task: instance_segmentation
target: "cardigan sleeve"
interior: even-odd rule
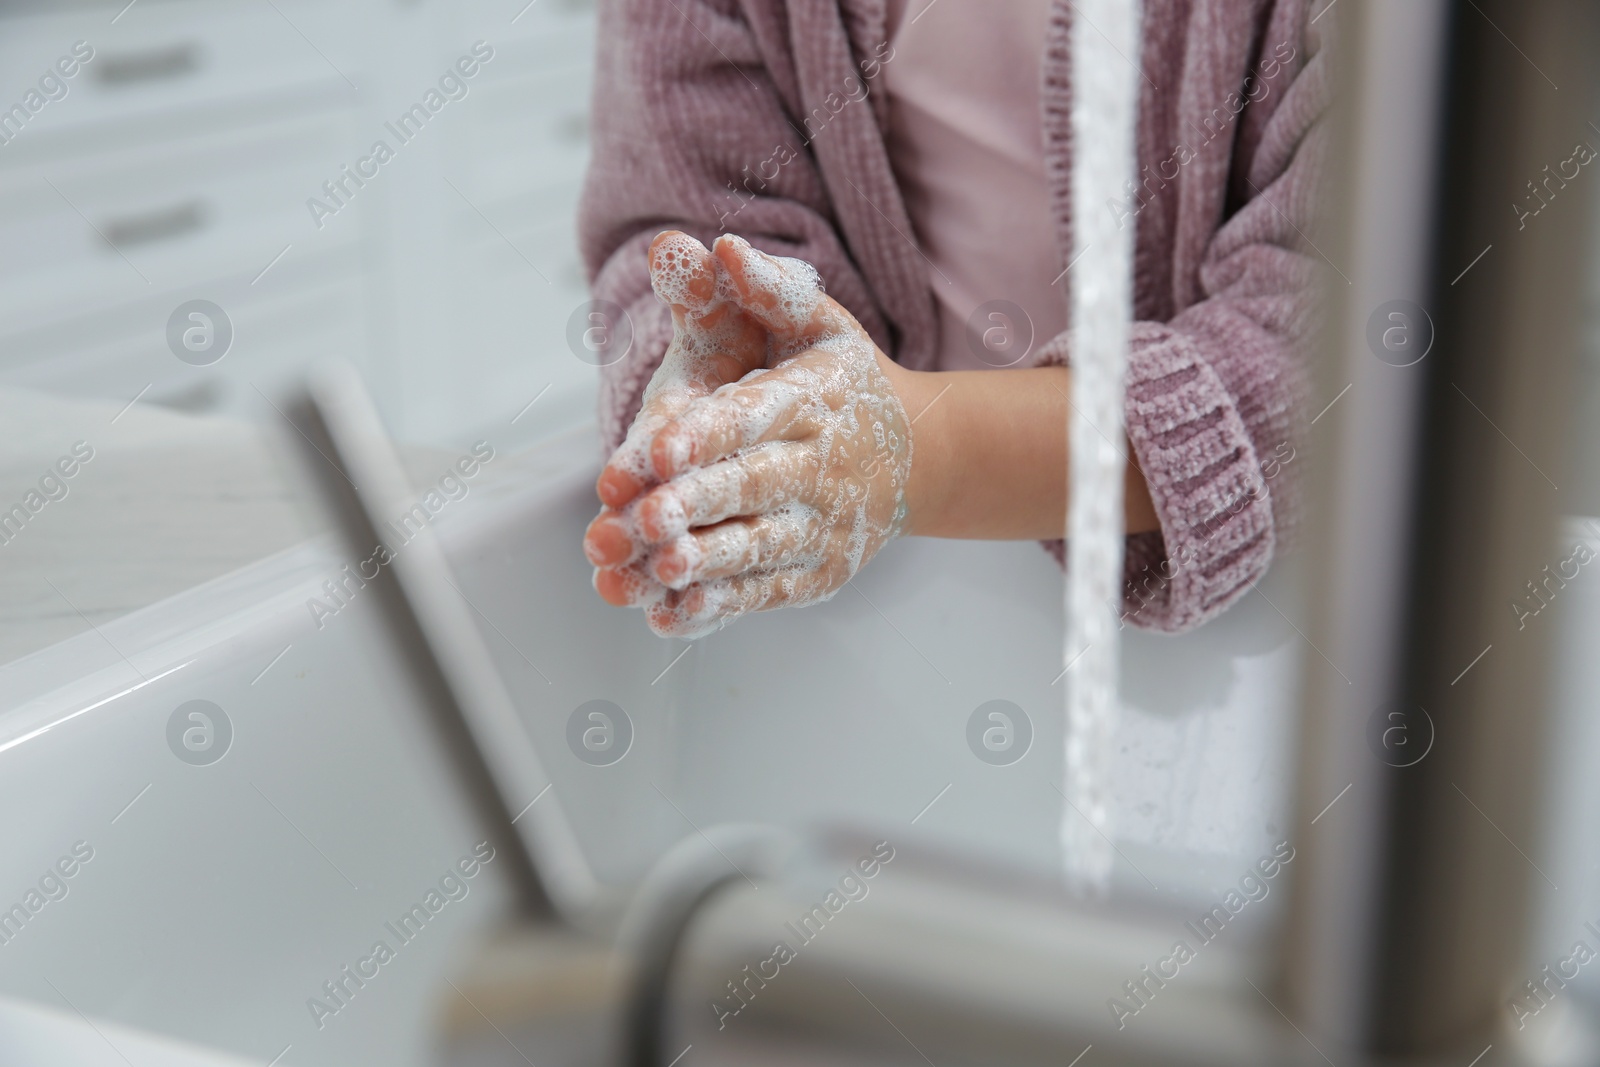
[[[708,244],[721,232],[737,232],[766,253],[801,258],[817,267],[827,290],[856,316],[879,346],[890,351],[886,323],[838,235],[825,187],[801,127],[791,116],[800,110],[796,76],[780,38],[784,30],[761,5],[742,11],[738,0],[601,0],[592,111],[592,152],[579,209],[579,242],[593,297],[620,306],[631,320],[634,340],[626,357],[602,369],[599,419],[603,446],[609,451],[621,442],[672,336],[670,311],[655,298],[649,282],[646,250],[656,233],[677,228]]]
[[[1307,369],[1325,266],[1311,239],[1329,132],[1320,120],[1331,99],[1330,53],[1326,46],[1312,53],[1267,116],[1243,121],[1230,183],[1240,202],[1206,244],[1198,265],[1199,298],[1166,322],[1136,322],[1132,329],[1126,379],[1125,423],[1135,462],[1144,476],[1159,520],[1160,532],[1130,535],[1125,544],[1123,621],[1145,629],[1178,633],[1210,620],[1247,593],[1266,572],[1277,549],[1292,540],[1298,517],[1296,448],[1306,427]],[[1065,333],[1048,343],[1036,359],[1039,365],[1070,363]],[[1062,542],[1046,544],[1061,559]]]

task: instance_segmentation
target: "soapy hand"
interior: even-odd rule
[[[700,637],[748,611],[812,603],[829,598],[905,525],[912,442],[906,413],[884,369],[890,366],[853,316],[821,291],[815,270],[801,261],[766,256],[735,236],[720,237],[711,253],[683,234],[668,232],[651,245],[652,281],[658,296],[674,308],[675,337],[648,390],[640,416],[600,477],[597,490],[605,507],[584,538],[599,594],[611,603],[644,607],[651,628],[663,636]]]

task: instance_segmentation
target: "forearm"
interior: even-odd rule
[[[1017,370],[927,373],[905,370],[879,356],[912,421],[912,462],[907,490],[908,534],[939,537],[1008,540],[1060,538],[1064,530],[1067,502],[1068,424],[1072,379],[1069,368],[1053,367]],[[1125,466],[1124,526],[1129,533],[1159,529],[1147,488],[1124,437],[1116,445],[1131,461]]]

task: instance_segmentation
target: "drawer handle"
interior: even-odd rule
[[[98,80],[107,85],[122,85],[147,81],[179,77],[194,72],[198,67],[198,50],[192,42],[103,57],[94,66]]]
[[[590,121],[587,112],[573,112],[563,116],[558,120],[557,135],[561,140],[571,144],[582,144],[586,142],[589,135]]]
[[[111,220],[104,225],[103,232],[107,241],[115,247],[122,248],[171,239],[203,228],[205,221],[204,206],[200,200],[195,199],[174,206]]]
[[[214,413],[220,409],[227,398],[228,389],[215,378],[211,378],[186,387],[174,387],[162,392],[152,392],[147,398],[149,403],[175,410],[196,414]]]

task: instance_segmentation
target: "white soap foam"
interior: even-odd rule
[[[735,286],[717,258],[710,258],[715,283],[706,294],[704,249],[686,235],[674,234],[658,242],[651,265],[652,283],[660,299],[688,312],[674,314],[675,333],[666,358],[646,391],[646,399],[666,400],[684,431],[673,440],[669,458],[679,466],[690,461],[690,443],[715,435],[737,446],[722,469],[693,468],[657,491],[656,525],[687,568],[671,589],[650,577],[649,565],[629,569],[629,594],[659,634],[681,637],[704,636],[746,612],[781,605],[802,605],[827,600],[906,524],[905,489],[910,470],[911,442],[905,411],[878,366],[874,344],[841,310],[824,299],[817,270],[799,259],[764,256],[736,235],[718,238],[730,243],[755,294],[742,305],[769,328],[768,365],[703,396],[706,362],[735,340],[747,338],[747,319],[714,312],[740,300]],[[765,437],[795,441],[811,458],[789,470],[776,463],[776,482],[763,487],[765,497],[781,502],[755,519],[690,530],[690,516],[722,516],[740,496],[743,462],[774,443]],[[614,461],[647,484],[656,480],[649,449],[670,416],[640,417]],[[743,567],[732,577],[704,576]]]

